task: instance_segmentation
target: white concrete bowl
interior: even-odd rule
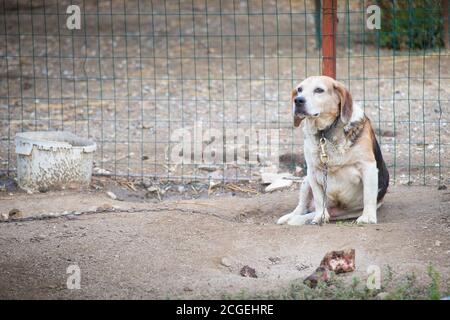
[[[24,132],[16,134],[15,140],[17,159],[17,172],[18,184],[22,189],[30,191],[56,190],[60,189],[81,187],[89,184],[91,180],[93,161],[93,156],[96,149],[96,143],[90,140],[79,137],[69,132],[59,131],[38,131],[34,132]]]

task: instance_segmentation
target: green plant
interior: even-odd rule
[[[358,224],[357,225],[356,220],[348,220],[344,221],[336,221],[336,226],[353,227],[359,227],[361,228],[365,226],[362,224]]]
[[[429,299],[434,300],[439,300],[441,297],[439,283],[440,279],[440,275],[437,270],[434,269],[432,265],[429,265],[427,271],[428,275],[431,279],[431,281],[429,287]]]
[[[392,48],[396,50],[408,49],[427,49],[439,47],[443,45],[443,24],[441,16],[441,10],[440,1],[426,0],[407,1],[387,0],[379,0],[377,4],[381,7],[382,23],[380,33],[380,45],[383,47]]]

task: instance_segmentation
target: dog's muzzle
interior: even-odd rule
[[[307,115],[305,107],[306,103],[306,101],[304,97],[298,97],[294,99],[295,108],[294,109],[294,115],[297,116],[297,115],[301,116],[305,116]]]
[[[294,99],[295,108],[294,109],[294,116],[305,117],[318,117],[319,115],[319,113],[311,114],[306,111],[306,101],[304,97],[298,97]]]

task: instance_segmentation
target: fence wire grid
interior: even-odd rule
[[[14,135],[21,131],[66,130],[97,141],[94,173],[135,178],[248,180],[256,179],[262,167],[278,164],[280,171],[292,171],[303,166],[302,132],[292,127],[290,92],[295,85],[307,76],[321,74],[321,54],[320,1],[298,0],[191,0],[72,0],[2,0],[0,7],[0,171],[15,174]],[[338,1],[337,60],[337,79],[348,87],[355,102],[361,105],[372,121],[393,181],[404,184],[435,185],[449,183],[449,77],[448,24],[444,22],[449,10],[444,1]],[[272,158],[258,154],[252,162],[251,150],[245,148],[243,160],[226,163],[219,161],[206,162],[203,154],[199,157],[183,155],[183,161],[173,161],[170,155],[192,134],[192,149],[205,147],[223,138],[198,136],[194,130],[201,126],[200,131],[231,132],[232,138],[224,143],[231,145],[245,132],[270,141]],[[369,30],[366,26],[367,6],[378,3],[381,8],[381,29]],[[70,5],[80,6],[82,28],[71,30],[66,25],[69,15],[66,11]],[[436,34],[429,26],[439,26]],[[406,18],[408,28],[401,27]],[[260,132],[270,132],[265,138]],[[419,10],[418,3],[426,3]]]

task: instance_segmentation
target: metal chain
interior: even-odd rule
[[[322,215],[319,224],[321,227],[324,222],[325,218],[325,211],[327,204],[327,183],[328,167],[326,163],[325,163],[323,168],[324,184],[323,204]]]
[[[323,225],[325,218],[325,212],[327,204],[327,189],[328,163],[329,159],[328,155],[326,151],[326,144],[327,140],[322,132],[322,136],[320,140],[319,139],[319,144],[321,151],[320,155],[320,159],[323,165],[323,190],[323,205],[321,218],[319,224],[321,226]]]

